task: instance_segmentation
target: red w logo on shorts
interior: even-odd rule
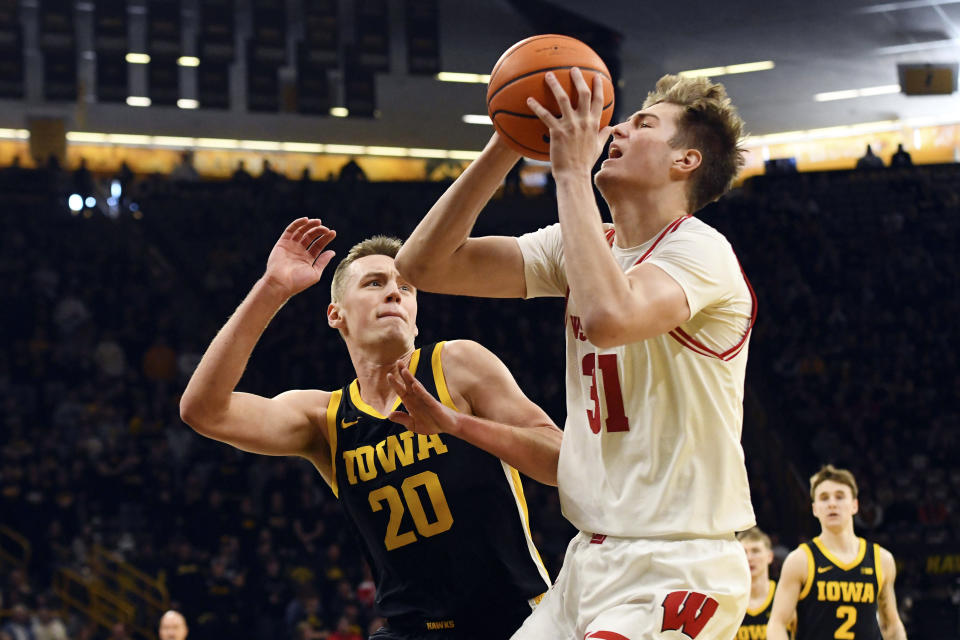
[[[662,604],[664,611],[661,632],[668,630],[675,630],[680,631],[694,640],[716,611],[719,605],[717,601],[701,593],[684,591],[676,591],[667,595]]]

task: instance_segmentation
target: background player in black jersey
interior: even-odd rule
[[[770,567],[774,558],[770,537],[757,526],[737,534],[737,538],[741,543],[747,557],[751,578],[750,597],[746,613],[735,640],[764,640],[766,636],[766,628],[770,617],[776,584],[770,577]],[[791,621],[790,630],[795,626]]]
[[[826,465],[810,479],[814,515],[821,523],[821,534],[811,542],[802,544],[788,555],[781,572],[767,633],[768,640],[788,640],[787,625],[796,614],[796,640],[844,639],[854,640],[906,640],[906,632],[897,610],[894,588],[896,568],[893,556],[888,550],[855,536],[853,519],[858,509],[858,487],[851,471]]]
[[[531,602],[547,589],[549,580],[530,537],[521,487],[514,468],[539,481],[555,485],[561,432],[540,408],[526,398],[503,363],[475,341],[460,340],[416,350],[417,291],[397,273],[393,257],[401,245],[398,240],[378,236],[356,245],[340,264],[333,278],[327,323],[341,333],[358,378],[339,391],[291,390],[270,398],[235,391],[252,350],[266,326],[288,299],[316,283],[334,254],[325,248],[336,234],[317,219],[300,218],[286,228],[268,258],[266,270],[208,348],[181,397],[181,415],[197,432],[249,452],[303,457],[312,462],[343,503],[351,522],[356,528],[377,581],[377,609],[391,626],[373,635],[378,640],[417,640],[421,638],[492,639],[509,637],[530,612]],[[495,457],[455,438],[415,435],[384,417],[400,404],[385,375],[400,361],[454,409],[493,421],[483,427],[496,433]]]

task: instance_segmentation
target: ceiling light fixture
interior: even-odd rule
[[[490,74],[463,73],[457,72],[438,72],[435,77],[437,80],[447,82],[472,83],[480,83],[485,84],[489,82],[490,78]]]
[[[864,97],[899,93],[901,90],[900,84],[891,84],[857,89],[843,90],[818,93],[814,95],[814,100],[818,102],[823,102]]]
[[[683,77],[708,77],[737,74],[767,70],[775,68],[775,63],[771,60],[753,62],[731,65],[681,71],[677,74]]]
[[[462,121],[469,124],[488,125],[492,125],[492,121],[488,115],[480,114],[466,114],[462,116]]]

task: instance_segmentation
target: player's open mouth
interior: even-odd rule
[[[619,158],[623,155],[621,150],[615,146],[611,145],[609,148],[608,159],[614,159]]]

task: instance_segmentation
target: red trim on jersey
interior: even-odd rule
[[[712,357],[726,361],[733,359],[743,349],[755,323],[757,314],[757,300],[754,290],[739,261],[734,253],[751,297],[751,316],[748,326],[740,340],[734,345],[728,349],[718,353],[708,347],[679,327],[667,333],[683,346],[701,355]],[[683,222],[693,216],[687,215],[675,220],[662,231],[648,250],[639,258],[635,261],[634,266],[640,264],[647,258],[666,235],[675,232]],[[608,232],[607,237],[612,246],[615,234]]]
[[[630,640],[630,639],[616,632],[610,631],[605,631],[601,630],[590,633],[584,636],[584,640]]]
[[[594,533],[590,541],[590,544],[602,544],[608,536],[604,534]]]

